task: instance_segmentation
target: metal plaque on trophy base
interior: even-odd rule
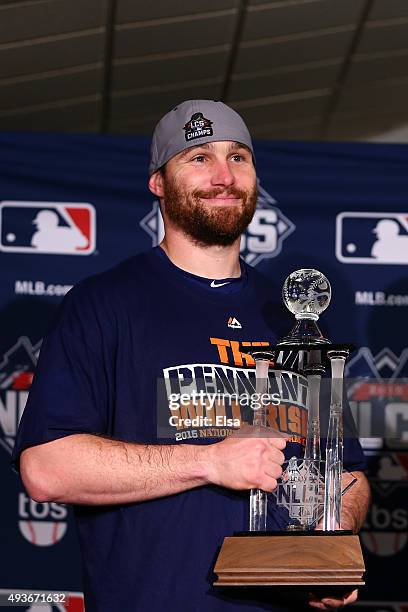
[[[318,586],[343,587],[346,591],[364,584],[363,577],[365,567],[358,535],[341,529],[341,500],[357,479],[343,471],[343,398],[344,366],[352,345],[333,344],[322,335],[317,325],[318,317],[330,304],[331,292],[329,281],[321,272],[311,269],[301,269],[290,274],[283,285],[283,302],[295,316],[296,322],[291,332],[274,347],[247,350],[256,360],[256,393],[268,393],[268,366],[272,361],[278,374],[296,361],[296,371],[304,376],[308,391],[306,444],[303,457],[291,456],[283,466],[283,473],[273,494],[274,502],[287,516],[287,529],[276,533],[267,531],[268,493],[260,490],[250,490],[250,507],[249,531],[225,538],[214,569],[218,577],[216,586]],[[325,455],[321,455],[320,408],[321,380],[329,366],[331,370],[331,393]],[[253,423],[255,427],[267,427],[267,407],[256,410]]]

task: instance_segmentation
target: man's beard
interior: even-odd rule
[[[197,244],[204,246],[230,246],[245,231],[252,219],[256,208],[257,192],[255,184],[251,190],[245,191],[232,187],[224,189],[220,188],[207,191],[199,190],[187,193],[178,188],[175,182],[164,177],[164,192],[165,212],[170,221],[192,239]],[[204,198],[214,198],[221,194],[226,197],[240,198],[241,203],[235,205],[215,206],[205,202]]]

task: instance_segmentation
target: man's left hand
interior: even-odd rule
[[[316,598],[313,594],[310,594],[309,599],[309,605],[314,608],[321,610],[330,610],[340,608],[349,604],[353,603],[357,600],[358,596],[358,590],[356,589],[350,593],[343,596],[345,597],[325,597],[321,599]]]
[[[314,608],[321,610],[330,610],[339,608],[355,602],[358,597],[358,590],[356,589],[342,597],[325,597],[320,599],[311,593],[309,597],[309,605]],[[342,529],[354,531],[355,526],[352,522],[351,518],[342,516]],[[323,521],[321,521],[315,529],[321,530],[323,527]]]

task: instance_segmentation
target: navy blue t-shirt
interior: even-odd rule
[[[196,277],[176,268],[158,247],[133,258],[106,272],[79,283],[65,298],[57,321],[43,343],[36,373],[17,437],[14,453],[15,461],[25,448],[77,433],[100,434],[127,441],[147,444],[162,443],[213,443],[230,432],[215,420],[208,424],[170,429],[172,433],[163,440],[158,435],[157,401],[167,394],[159,407],[159,419],[172,416],[167,398],[172,393],[229,388],[248,389],[254,381],[253,359],[244,354],[246,347],[273,344],[282,334],[278,332],[280,305],[271,298],[267,280],[254,269],[242,264],[241,278],[212,281]],[[85,600],[88,612],[138,612],[143,610],[176,612],[280,610],[267,596],[254,602],[253,595],[235,594],[213,587],[213,568],[223,537],[248,528],[249,494],[213,486],[204,486],[164,498],[120,505],[74,507],[83,559]],[[273,424],[293,436],[286,455],[301,454],[305,420],[302,408],[292,405],[283,419],[281,411],[271,416]],[[357,440],[348,439],[345,444],[345,466],[351,470],[364,469],[364,458]],[[272,501],[269,506],[268,528],[281,530],[286,526],[286,516]],[[231,416],[237,417],[237,404],[230,406]],[[184,416],[194,416],[191,405]],[[220,416],[225,409],[218,405]]]

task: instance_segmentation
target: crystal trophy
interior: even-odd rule
[[[333,531],[341,529],[341,509],[343,462],[343,398],[344,366],[351,347],[344,345],[333,345],[328,339],[324,338],[317,324],[319,317],[331,303],[331,287],[327,278],[319,271],[312,269],[302,269],[289,274],[283,286],[282,294],[284,304],[295,317],[296,322],[289,335],[280,341],[276,347],[279,351],[277,362],[285,361],[285,349],[298,357],[298,368],[307,378],[309,392],[307,432],[304,459],[300,461],[294,457],[290,459],[284,477],[278,486],[277,495],[282,487],[291,495],[288,499],[296,499],[296,504],[286,504],[290,518],[296,521],[289,523],[288,528],[301,530],[314,529],[322,519],[322,531]],[[325,364],[328,360],[331,371],[331,397],[329,411],[329,421],[326,439],[325,462],[321,456],[320,443],[320,398],[321,380],[326,369]],[[294,468],[298,479],[292,484]]]
[[[307,415],[306,436],[303,457],[289,456],[277,487],[272,494],[254,488],[250,493],[249,531],[225,539],[215,567],[218,578],[217,585],[255,585],[259,586],[288,585],[329,585],[346,589],[363,584],[364,563],[358,536],[341,530],[341,509],[342,495],[349,490],[354,481],[350,480],[342,491],[343,471],[343,395],[345,362],[353,346],[344,344],[334,344],[323,336],[317,324],[319,317],[331,303],[331,289],[329,281],[320,271],[313,269],[301,269],[290,274],[285,281],[282,294],[284,304],[295,317],[295,323],[289,334],[274,346],[248,350],[256,363],[256,392],[265,394],[269,392],[270,363],[273,362],[275,380],[294,370],[301,377],[307,390]],[[268,531],[268,495],[274,495],[276,504],[287,516],[287,529],[277,534]],[[255,428],[267,427],[267,406],[262,406],[254,415],[253,424]],[[323,381],[330,383],[330,403],[328,408],[322,405],[322,381],[329,370],[332,377]],[[321,436],[326,439],[324,454],[321,447]]]

